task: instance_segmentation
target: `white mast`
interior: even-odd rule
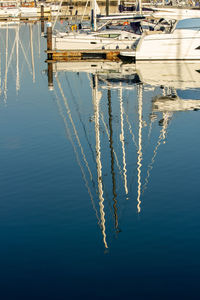
[[[91,3],[91,22],[92,28],[95,32],[97,29],[97,23],[96,19],[97,15],[97,10],[99,9],[97,4],[96,0],[92,0]]]

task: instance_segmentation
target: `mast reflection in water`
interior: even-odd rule
[[[130,64],[120,62],[98,61],[62,62],[46,65],[46,40],[41,38],[40,23],[21,25],[0,23],[0,152],[1,156],[0,181],[1,198],[0,205],[0,261],[1,265],[0,282],[2,299],[120,299],[196,299],[199,291],[199,254],[200,250],[199,233],[200,222],[199,187],[199,146],[200,63],[196,62],[154,62]]]
[[[76,157],[80,151],[82,157],[77,159],[86,185],[101,229],[104,246],[108,248],[106,225],[112,226],[110,218],[113,214],[113,229],[116,233],[120,233],[120,218],[123,218],[121,210],[128,200],[136,204],[137,212],[141,214],[142,206],[142,198],[150,180],[150,176],[160,146],[166,143],[167,131],[174,111],[197,110],[200,104],[200,100],[183,100],[178,97],[176,89],[180,88],[198,88],[199,80],[196,76],[196,65],[192,63],[167,63],[167,68],[163,72],[162,63],[153,63],[153,65],[145,63],[133,64],[125,64],[121,62],[91,62],[84,61],[80,62],[58,62],[51,66],[52,74],[48,65],[48,75],[52,84],[54,72],[62,98],[65,104],[66,111],[79,146],[75,150],[75,145],[71,138]],[[81,102],[77,101],[76,91],[72,88],[68,78],[72,75],[76,84],[82,81],[83,74],[87,74],[92,94],[92,106],[87,103],[87,107],[90,111],[90,117],[84,121],[81,115]],[[72,108],[69,107],[58,77],[62,77],[67,83],[71,98],[75,103],[71,102]],[[87,142],[93,158],[96,157],[97,183],[93,174],[94,166],[90,166],[91,161],[88,151],[83,149],[84,142],[80,142],[84,137]],[[78,116],[80,124],[73,122],[72,109]],[[148,163],[144,156],[149,146],[151,157]],[[152,101],[147,101],[143,97],[144,91],[151,95]],[[156,130],[157,142],[151,143],[151,136]],[[186,79],[183,74],[185,68],[190,70],[190,83],[186,72]],[[93,122],[96,145],[93,145],[92,130]],[[75,129],[81,125],[83,129],[84,136]],[[99,210],[96,205],[95,190],[99,199]],[[109,158],[108,151],[110,148],[110,171],[108,162]],[[87,175],[83,169],[87,170],[90,180],[86,180]],[[173,73],[174,79],[173,83],[170,79]],[[106,96],[108,110],[106,113]],[[112,99],[112,94],[114,94],[114,105]],[[157,126],[153,125],[157,119]],[[82,158],[83,165],[79,164]],[[133,98],[129,99],[132,92]],[[128,159],[131,154],[132,160]],[[111,205],[111,198],[114,204]],[[62,117],[66,113],[62,112]]]

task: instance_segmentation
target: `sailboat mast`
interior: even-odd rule
[[[91,5],[91,27],[93,31],[96,31],[97,29],[96,14],[97,9],[97,5],[96,0],[92,0]]]

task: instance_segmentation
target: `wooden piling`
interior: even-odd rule
[[[48,22],[47,25],[47,52],[48,50],[52,51],[52,26],[51,22]],[[47,53],[47,56],[48,60],[52,59],[52,53]]]
[[[106,16],[109,16],[109,0],[106,0]]]
[[[44,5],[41,5],[41,33],[43,36],[44,32]]]
[[[53,90],[53,63],[51,62],[52,63],[48,63],[48,86],[49,90]]]

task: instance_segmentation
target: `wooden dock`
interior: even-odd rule
[[[121,60],[119,58],[120,51],[115,49],[111,50],[104,50],[106,49],[100,50],[83,50],[80,49],[76,50],[47,50],[46,52],[48,57],[48,61],[56,62],[57,61],[65,61],[80,60],[96,58],[104,59],[112,61],[117,61]]]

